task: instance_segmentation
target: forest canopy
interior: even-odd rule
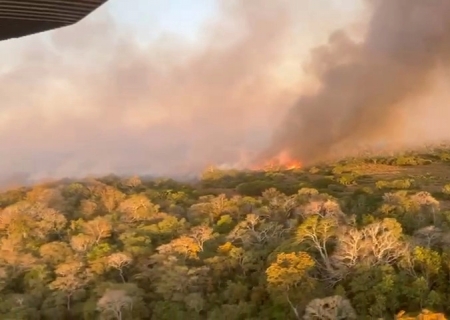
[[[184,183],[173,180],[110,176],[94,179],[64,180],[11,189],[0,194],[0,319],[149,319],[166,320],[181,319],[394,319],[443,319],[450,311],[450,183],[450,150],[444,147],[383,157],[353,158],[296,170],[244,171],[208,170],[199,181]]]

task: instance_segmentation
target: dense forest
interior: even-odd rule
[[[326,163],[307,168],[285,170],[281,168],[261,171],[207,170],[198,181],[187,183],[166,179],[109,176],[95,179],[62,180],[8,190],[0,194],[0,320],[74,319],[235,320],[305,319],[444,319],[450,310],[450,149],[444,146],[396,155],[347,159],[334,163]]]

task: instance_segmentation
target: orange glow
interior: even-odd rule
[[[291,157],[288,152],[284,151],[275,157],[271,159],[258,164],[251,167],[252,170],[260,171],[261,170],[268,171],[291,170],[300,169],[302,166],[301,162]]]

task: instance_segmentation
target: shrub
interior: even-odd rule
[[[397,190],[411,189],[414,185],[414,180],[412,179],[397,179],[399,180],[388,181],[380,180],[382,181],[377,181],[375,185],[377,189],[399,189]]]
[[[346,186],[350,185],[355,184],[356,180],[354,176],[350,174],[347,174],[337,178],[337,181],[341,184]]]

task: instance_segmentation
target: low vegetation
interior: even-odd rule
[[[299,170],[259,172],[208,170],[198,182],[182,183],[168,179],[152,180],[137,177],[123,178],[114,176],[76,181],[65,180],[10,190],[0,194],[0,319],[74,319],[237,320],[306,319],[444,319],[450,311],[450,149],[443,147],[396,156],[346,160]]]

